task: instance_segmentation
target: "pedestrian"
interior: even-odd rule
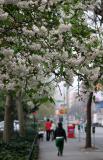
[[[51,123],[51,134],[50,132],[51,140],[55,139],[54,138],[54,132],[56,128],[56,126],[54,122],[52,120]]]
[[[51,126],[51,122],[48,118],[47,121],[45,123],[46,136],[46,140],[49,141],[50,139]]]
[[[67,142],[66,132],[65,131],[63,127],[62,128],[62,123],[60,122],[59,121],[58,126],[55,131],[54,133],[54,137],[58,151],[58,156],[62,156],[63,154],[64,144],[64,140]]]

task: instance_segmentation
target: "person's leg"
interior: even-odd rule
[[[50,138],[52,141],[52,129],[50,132]]]
[[[54,130],[51,130],[50,137],[52,141],[54,138]]]
[[[52,130],[52,141],[54,138],[54,130]]]
[[[59,139],[55,139],[57,140],[55,141],[58,152],[57,155],[59,156],[60,155],[59,146]]]
[[[49,141],[49,134],[47,129],[46,134],[46,140]]]
[[[64,139],[60,139],[59,151],[61,156],[63,155],[64,143]]]
[[[46,131],[46,142],[47,140],[47,129]]]
[[[50,140],[50,136],[51,132],[49,129],[48,134],[48,142]]]

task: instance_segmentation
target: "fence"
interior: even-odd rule
[[[33,142],[31,148],[30,152],[27,158],[27,160],[32,160],[33,157],[33,160],[35,160],[35,157],[37,160],[39,147],[38,140],[38,134],[36,134]]]

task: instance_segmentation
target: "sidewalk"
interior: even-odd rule
[[[57,150],[55,144],[55,140],[54,142],[50,141],[51,142],[46,142],[45,140],[42,142],[40,142],[40,155],[39,160],[103,160],[103,148],[99,149],[101,148],[97,149],[93,150],[94,149],[87,149],[89,150],[84,149],[84,146],[85,142],[83,139],[80,143],[78,139],[71,139],[66,143],[65,144],[64,149],[64,153],[62,157],[58,157],[57,154]]]

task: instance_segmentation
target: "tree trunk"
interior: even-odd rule
[[[88,148],[91,148],[92,147],[91,138],[91,108],[92,102],[93,92],[91,92],[89,96],[89,98],[87,104],[87,119],[86,132],[86,146],[84,147]]]
[[[18,115],[19,124],[20,128],[19,133],[21,137],[24,137],[26,133],[26,127],[24,118],[24,114],[21,100],[21,95],[19,91],[16,96],[16,104]]]
[[[3,137],[3,141],[6,143],[10,140],[13,134],[13,96],[12,91],[8,91],[8,93],[6,97],[5,111],[4,120],[4,128]]]

